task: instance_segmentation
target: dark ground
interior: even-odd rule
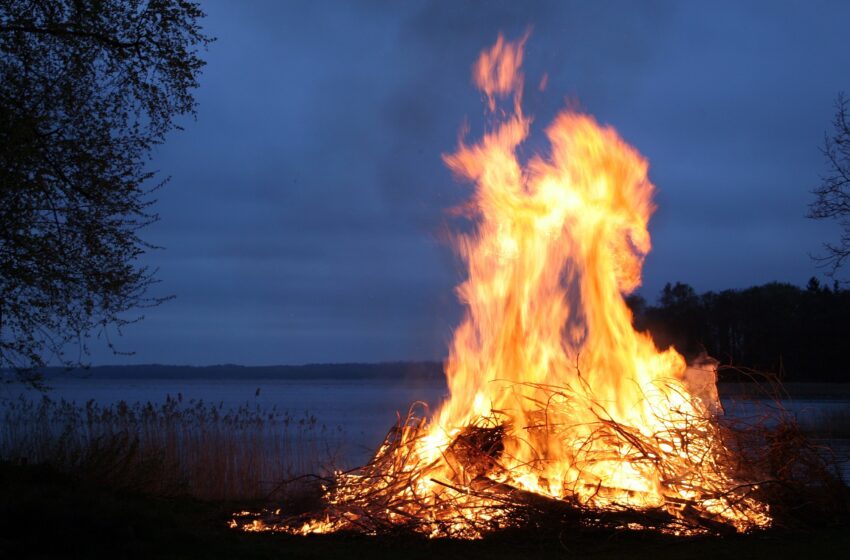
[[[850,552],[850,524],[846,518],[816,529],[772,532],[728,538],[671,538],[635,534],[577,535],[547,536],[527,532],[517,535],[504,535],[473,542],[429,540],[409,537],[381,538],[346,535],[299,537],[276,534],[246,534],[227,529],[230,513],[246,504],[207,503],[185,498],[161,498],[129,494],[110,490],[40,467],[0,464],[0,558],[286,558],[329,559],[374,558],[446,560],[456,558],[641,558],[685,560],[691,558],[846,558]]]

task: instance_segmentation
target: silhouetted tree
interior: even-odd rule
[[[693,358],[703,350],[726,366],[743,367],[780,375],[789,380],[848,381],[846,349],[850,334],[850,291],[835,285],[831,288],[812,278],[804,289],[788,284],[775,282],[740,290],[727,290],[699,295],[687,284],[667,284],[662,291],[655,306],[629,300],[630,305],[635,312],[635,327],[649,331],[660,348],[672,345],[687,358]],[[721,376],[726,379],[735,378],[735,369],[721,369]]]
[[[647,308],[645,312],[645,324],[652,332],[656,342],[663,348],[672,345],[687,357],[692,358],[703,351],[701,340],[703,336],[701,330],[704,324],[702,317],[703,313],[699,297],[691,286],[680,282],[673,284],[667,283],[663,289],[659,297],[657,306]]]
[[[138,235],[140,229],[158,218],[151,210],[151,192],[163,184],[146,166],[152,147],[163,141],[178,115],[194,114],[196,104],[193,94],[203,64],[198,51],[211,42],[198,25],[204,14],[196,3],[184,0],[0,0],[0,369],[34,382],[36,369],[49,361],[75,365],[83,359],[86,339],[98,332],[108,337],[107,326],[118,330],[129,321],[127,311],[162,301],[145,293],[154,280],[152,271],[139,263],[139,258],[149,247]],[[69,342],[80,351],[73,360],[65,355]]]
[[[821,184],[812,192],[817,197],[810,205],[809,217],[819,219],[825,218],[838,220],[842,229],[838,242],[829,242],[824,244],[825,254],[816,258],[828,267],[830,274],[834,275],[850,255],[850,115],[848,115],[848,98],[843,94],[838,95],[835,105],[835,115],[833,119],[833,129],[831,134],[826,134],[822,151],[828,163],[828,170],[821,180]]]

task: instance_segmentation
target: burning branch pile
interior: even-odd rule
[[[736,459],[724,446],[706,447],[704,441],[719,441],[718,426],[707,419],[680,417],[669,423],[666,430],[649,436],[602,416],[590,425],[571,425],[565,421],[571,414],[562,390],[550,389],[554,401],[538,410],[542,424],[515,430],[507,417],[497,412],[465,426],[433,461],[423,457],[422,450],[430,446],[427,420],[412,411],[391,431],[370,463],[350,473],[340,473],[326,492],[327,505],[322,516],[283,517],[273,514],[247,515],[234,523],[247,530],[276,530],[306,534],[348,530],[372,534],[415,532],[434,537],[476,538],[497,530],[511,528],[548,527],[653,529],[675,534],[724,533],[764,526],[770,522],[766,507],[752,496],[759,488],[758,484],[728,480],[724,475]],[[544,474],[551,466],[541,449],[535,462],[519,467],[505,454],[506,442],[529,438],[534,431],[545,431],[577,448],[573,460],[579,470],[584,467],[590,472],[598,465],[627,462],[635,472],[661,481],[661,497],[657,499],[639,490],[613,486],[602,478],[587,476],[569,482],[569,486],[528,489],[527,479],[548,483]]]
[[[759,497],[768,474],[743,458],[720,419],[722,409],[715,385],[715,365],[709,361],[689,367],[675,350],[659,351],[647,334],[634,331],[624,296],[639,287],[642,263],[651,246],[647,223],[654,209],[647,162],[610,127],[601,127],[590,116],[564,111],[546,130],[551,149],[547,157],[535,155],[522,162],[517,154],[529,133],[531,119],[521,112],[523,77],[520,71],[525,40],[506,42],[500,37],[494,46],[482,53],[472,72],[485,97],[492,122],[481,140],[443,158],[457,176],[475,185],[474,195],[462,210],[476,224],[473,233],[457,238],[458,251],[468,268],[468,278],[456,290],[468,313],[455,333],[445,370],[451,397],[430,417],[415,409],[391,431],[371,461],[361,469],[340,474],[326,487],[324,512],[308,517],[245,514],[232,523],[246,530],[279,530],[302,534],[350,530],[371,534],[411,531],[437,537],[475,538],[496,530],[543,525],[654,529],[677,534],[741,532],[771,525],[771,511]]]

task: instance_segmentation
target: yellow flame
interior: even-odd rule
[[[742,531],[770,524],[768,508],[740,490],[746,481],[737,481],[713,414],[721,411],[712,362],[690,367],[673,348],[660,352],[647,334],[635,331],[624,296],[640,286],[643,261],[652,246],[647,226],[654,207],[647,161],[611,128],[599,125],[591,116],[564,110],[546,130],[551,150],[522,162],[516,152],[529,135],[531,121],[520,108],[524,80],[520,72],[526,36],[512,43],[500,36],[493,47],[483,52],[472,70],[475,84],[484,92],[494,123],[478,143],[463,145],[444,159],[451,171],[475,186],[469,206],[476,225],[474,232],[457,239],[457,249],[468,267],[468,277],[456,290],[467,311],[454,336],[445,370],[451,395],[427,424],[406,424],[378,450],[374,463],[380,471],[340,474],[326,499],[336,513],[283,529],[298,533],[325,532],[364,526],[361,515],[375,503],[393,504],[380,514],[392,524],[418,519],[417,529],[433,536],[480,537],[482,522],[491,529],[509,524],[497,502],[476,489],[485,486],[520,490],[601,509],[662,509],[673,518],[697,510],[701,519],[728,524]],[[497,112],[498,100],[511,95],[511,108]],[[263,530],[259,522],[242,523],[246,530]]]
[[[458,240],[459,252],[468,265],[468,278],[457,291],[468,312],[455,334],[446,367],[450,396],[430,427],[431,438],[447,444],[460,429],[497,413],[512,428],[500,460],[501,472],[516,486],[557,498],[572,496],[597,505],[661,506],[677,496],[693,500],[684,489],[688,484],[664,479],[664,472],[697,471],[696,477],[717,477],[712,465],[702,464],[720,443],[711,428],[711,413],[719,409],[713,366],[689,370],[683,358],[672,348],[660,352],[648,335],[635,331],[624,296],[640,286],[642,263],[651,246],[647,224],[654,209],[646,159],[624,142],[613,128],[600,126],[591,116],[563,111],[545,131],[552,149],[547,157],[537,155],[522,164],[516,150],[529,135],[530,121],[518,106],[524,82],[520,70],[526,37],[512,44],[500,37],[492,48],[482,53],[474,68],[475,82],[488,98],[488,108],[495,112],[497,95],[514,94],[514,105],[477,144],[463,145],[444,158],[451,171],[476,185],[471,204],[478,225],[475,232]],[[646,458],[625,435],[621,438],[596,437],[605,426],[613,425],[659,441],[664,458]],[[735,482],[721,477],[701,483],[724,488]],[[738,513],[718,506],[718,514],[736,522]],[[659,459],[670,463],[665,470],[654,466]],[[679,432],[689,439],[686,451]]]

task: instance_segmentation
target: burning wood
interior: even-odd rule
[[[445,449],[439,460],[424,465],[419,452],[429,436],[427,422],[410,414],[404,422],[392,430],[371,463],[354,471],[340,474],[326,490],[326,507],[322,516],[285,517],[278,514],[242,514],[232,525],[248,530],[275,530],[305,534],[336,531],[356,531],[374,535],[408,531],[443,537],[475,538],[499,529],[545,525],[577,528],[650,529],[679,534],[728,533],[737,529],[725,520],[733,513],[750,522],[749,529],[767,521],[766,508],[751,496],[759,491],[758,485],[742,484],[721,490],[705,485],[711,476],[695,477],[693,472],[673,472],[677,464],[663,461],[668,454],[661,449],[670,436],[647,438],[611,421],[600,421],[595,434],[585,443],[590,451],[597,441],[607,448],[616,440],[634,447],[633,462],[657,468],[671,494],[659,503],[648,506],[628,506],[648,498],[645,492],[611,486],[602,479],[583,483],[562,496],[526,490],[522,480],[500,462],[507,438],[518,437],[506,425],[465,427]],[[606,452],[588,453],[583,460],[607,462],[621,459]],[[543,458],[538,466],[528,465],[530,473],[546,470]],[[692,498],[679,497],[685,487]]]
[[[321,515],[306,517],[247,515],[233,521],[243,529],[313,533],[348,530],[374,534],[409,530],[432,536],[475,538],[499,529],[546,524],[577,527],[644,528],[679,534],[739,532],[770,526],[773,517],[759,494],[767,471],[745,467],[718,419],[722,412],[715,385],[714,364],[689,369],[676,350],[659,351],[649,336],[635,331],[623,296],[639,286],[643,258],[651,247],[647,224],[654,209],[647,162],[612,129],[599,126],[591,117],[567,111],[558,116],[546,131],[552,147],[549,157],[534,156],[522,164],[516,153],[528,135],[531,121],[521,110],[523,40],[513,43],[500,39],[475,64],[474,79],[486,96],[494,124],[479,143],[462,145],[444,160],[457,175],[475,184],[474,195],[465,209],[476,221],[476,231],[457,240],[459,251],[468,266],[468,278],[457,290],[468,311],[455,336],[445,368],[451,396],[430,419],[411,413],[389,435],[367,466],[338,475],[325,491],[326,508]],[[502,111],[496,102],[507,96],[513,101]]]

